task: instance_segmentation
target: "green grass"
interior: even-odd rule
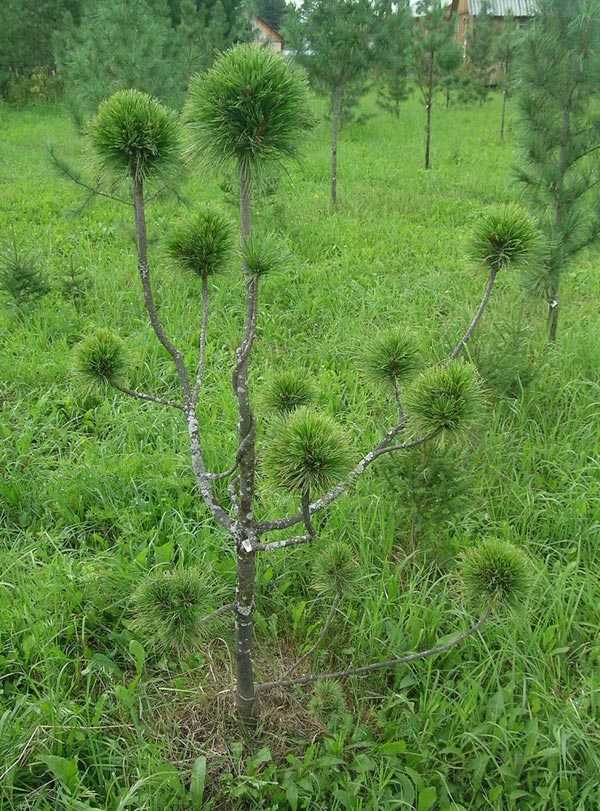
[[[494,620],[476,637],[440,657],[343,685],[346,712],[310,716],[311,692],[299,690],[268,705],[257,753],[251,758],[213,690],[229,685],[229,622],[223,622],[184,659],[154,655],[133,621],[131,598],[144,575],[157,565],[204,566],[231,592],[235,560],[193,491],[184,427],[178,414],[90,389],[75,373],[74,345],[95,327],[111,328],[126,341],[132,366],[130,386],[173,394],[175,373],[148,327],[136,278],[130,211],[101,198],[75,216],[81,191],[53,175],[44,150],[48,143],[77,164],[86,161],[85,147],[60,109],[0,110],[0,230],[40,256],[55,292],[21,315],[4,306],[0,316],[0,809],[193,809],[188,782],[195,757],[208,757],[204,808],[361,809],[583,811],[600,807],[599,547],[600,523],[600,390],[597,371],[600,354],[598,253],[584,256],[565,283],[559,345],[551,351],[544,344],[544,305],[524,292],[519,275],[503,273],[471,353],[486,386],[487,412],[478,432],[430,457],[374,466],[353,495],[335,503],[316,543],[345,540],[361,568],[359,587],[344,599],[322,651],[311,656],[311,669],[366,663],[434,643],[468,623],[453,567],[461,551],[490,536],[510,540],[529,552],[536,574],[532,595],[510,620]],[[481,107],[438,109],[434,112],[433,171],[422,171],[423,110],[412,99],[397,122],[366,102],[372,119],[345,129],[340,146],[340,209],[329,213],[327,124],[323,121],[306,142],[303,155],[259,206],[256,226],[282,235],[293,255],[289,268],[264,280],[252,382],[257,404],[274,374],[287,366],[314,381],[319,406],[342,423],[357,456],[395,416],[390,395],[361,372],[365,344],[380,328],[401,327],[413,334],[429,363],[442,356],[457,340],[479,300],[485,278],[466,258],[471,230],[485,206],[519,199],[511,178],[515,136],[498,141],[499,102]],[[259,676],[275,675],[316,641],[330,605],[311,588],[311,549],[304,547],[260,559],[257,634]],[[228,377],[243,318],[241,275],[233,265],[213,282],[207,384],[199,412],[207,425],[206,452],[211,469],[226,469],[235,447],[235,408]],[[194,362],[199,320],[198,281],[169,267],[165,242],[171,226],[186,214],[174,200],[160,200],[148,215],[160,309],[170,332]],[[216,178],[196,171],[184,185],[191,205],[213,200],[234,218]],[[89,293],[74,304],[56,290],[71,262],[90,276]],[[264,480],[260,513],[272,517],[293,503]],[[415,504],[425,505],[426,515],[415,522]]]

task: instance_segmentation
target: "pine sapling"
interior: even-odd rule
[[[214,606],[214,589],[195,582],[204,574],[161,573],[151,576],[134,597],[138,623],[165,645],[171,638],[179,645],[187,645],[207,620],[232,613],[235,618],[236,708],[245,725],[256,722],[256,693],[272,688],[362,675],[439,654],[481,629],[491,608],[450,641],[403,656],[323,674],[295,675],[307,659],[307,652],[286,675],[273,682],[256,683],[253,656],[257,557],[315,543],[319,531],[313,519],[350,489],[374,461],[384,456],[462,434],[481,412],[481,391],[476,369],[459,359],[488,301],[490,288],[474,320],[447,362],[419,374],[420,357],[406,334],[376,340],[368,367],[378,380],[397,391],[391,425],[374,446],[355,462],[346,431],[311,402],[313,391],[290,376],[273,379],[266,401],[277,413],[269,419],[264,450],[257,454],[257,418],[248,375],[258,328],[260,288],[283,264],[274,240],[252,230],[252,186],[263,166],[294,155],[310,121],[306,78],[275,53],[251,46],[240,46],[220,56],[213,68],[193,81],[185,111],[188,153],[207,163],[235,166],[240,178],[240,258],[245,287],[246,318],[241,339],[233,360],[232,385],[238,416],[237,449],[227,470],[208,471],[203,451],[207,429],[196,412],[204,388],[207,348],[206,336],[210,312],[206,279],[226,285],[224,270],[230,257],[231,229],[224,217],[205,209],[176,226],[168,242],[169,260],[198,278],[202,289],[201,333],[195,377],[164,326],[155,300],[145,216],[147,184],[170,170],[179,159],[181,139],[178,122],[168,110],[145,94],[124,90],[102,103],[89,133],[103,168],[126,178],[130,184],[137,238],[138,271],[148,318],[156,337],[174,364],[179,386],[178,399],[170,400],[127,386],[127,354],[121,340],[103,329],[80,344],[77,361],[81,372],[133,398],[178,410],[187,431],[192,467],[198,494],[217,526],[228,536],[237,563],[235,599],[223,606]],[[325,634],[348,587],[361,575],[349,549],[339,541],[315,556],[314,585],[323,600],[332,600],[320,638]],[[525,238],[518,240],[507,209],[502,232],[479,233],[481,263],[493,274],[525,258]],[[510,577],[511,560],[516,571],[520,560],[498,555],[470,562],[469,577],[491,585],[498,600],[509,600],[521,581]],[[299,506],[296,513],[261,521],[256,514],[263,480],[291,495]],[[300,534],[273,540],[270,533],[300,525]],[[213,484],[227,479],[230,499],[224,503]],[[260,463],[266,475],[258,477]]]

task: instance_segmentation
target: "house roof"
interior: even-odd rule
[[[269,36],[273,39],[279,41],[283,43],[283,38],[280,33],[273,28],[270,24],[261,17],[255,16],[254,19],[255,23]]]
[[[493,16],[500,17],[506,16],[512,13],[515,17],[527,17],[534,16],[536,12],[536,5],[535,0],[488,0],[488,13]],[[476,16],[480,14],[485,0],[468,0],[469,11],[471,15]]]

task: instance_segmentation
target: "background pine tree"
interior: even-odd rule
[[[522,128],[522,158],[518,174],[525,187],[532,208],[537,211],[547,247],[547,253],[536,282],[548,302],[548,335],[550,342],[556,339],[559,310],[559,295],[562,276],[578,253],[600,237],[600,203],[598,165],[600,150],[600,115],[597,98],[600,81],[600,4],[579,0],[540,0],[540,11],[524,36],[520,72],[520,107]]]

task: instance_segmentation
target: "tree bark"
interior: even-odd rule
[[[341,111],[341,88],[336,86],[332,91],[332,115],[331,138],[331,203],[334,208],[337,204],[337,150],[339,127]]]
[[[425,154],[425,169],[428,170],[431,168],[430,152],[431,138],[431,113],[432,103],[431,98],[429,98],[426,105],[426,131]]]
[[[426,99],[426,131],[425,154],[425,169],[428,170],[431,168],[430,154],[431,136],[431,118],[433,98],[433,77],[434,55],[430,53],[430,58]]]
[[[507,100],[507,92],[505,88],[503,91],[503,96],[501,113],[500,134],[501,140],[504,140],[505,130],[505,123]]]
[[[253,615],[255,603],[256,571],[254,546],[256,541],[254,528],[253,507],[255,488],[256,456],[255,440],[256,432],[255,419],[250,401],[248,385],[248,371],[249,359],[255,337],[258,296],[258,277],[249,275],[245,267],[247,283],[247,308],[244,335],[236,354],[236,363],[232,380],[234,392],[238,403],[239,421],[238,429],[239,441],[238,449],[239,463],[239,499],[237,507],[237,581],[235,607],[236,629],[236,669],[237,673],[236,704],[240,719],[245,725],[252,726],[256,720],[254,679],[252,654],[253,640]],[[242,166],[240,172],[240,233],[242,243],[251,235],[251,177],[249,167]]]
[[[568,166],[568,143],[570,135],[570,110],[568,106],[563,109],[560,134],[559,173],[555,191],[555,227],[554,242],[556,246],[554,252],[561,251],[563,236],[561,232],[563,221],[563,199],[564,181]],[[552,264],[548,300],[548,342],[556,343],[559,314],[559,290],[560,274],[562,270],[563,256],[555,256]]]

